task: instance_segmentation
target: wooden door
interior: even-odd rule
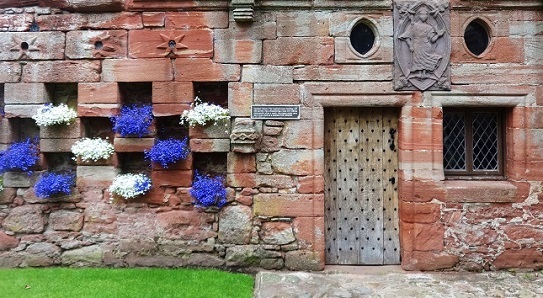
[[[325,218],[326,264],[374,265],[389,264],[399,264],[400,260],[398,217],[397,169],[398,165],[397,148],[398,110],[393,108],[330,108],[325,111]]]

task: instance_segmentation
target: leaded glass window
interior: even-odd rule
[[[450,109],[444,108],[443,128],[444,148],[444,164],[445,174],[451,176],[503,176],[503,147],[502,143],[503,135],[503,113],[499,110],[482,109],[478,108],[464,109]]]

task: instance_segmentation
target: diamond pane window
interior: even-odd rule
[[[444,155],[444,164],[445,174],[450,177],[459,176],[503,176],[503,147],[502,143],[503,135],[503,113],[498,110],[464,109],[445,109],[443,121]]]

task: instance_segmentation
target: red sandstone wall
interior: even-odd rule
[[[251,104],[302,104],[301,121],[263,122],[260,150],[257,154],[227,153],[227,180],[230,204],[219,213],[207,213],[193,208],[188,192],[191,184],[193,163],[191,159],[173,170],[151,169],[154,187],[150,194],[134,202],[110,204],[106,189],[119,166],[116,156],[106,164],[77,167],[78,194],[59,201],[37,199],[33,194],[34,176],[11,174],[4,175],[5,190],[0,194],[0,267],[65,265],[118,266],[219,266],[303,269],[320,270],[324,264],[323,105],[401,106],[400,131],[400,231],[403,268],[410,269],[449,269],[486,270],[516,267],[543,268],[543,210],[540,202],[543,165],[541,107],[543,100],[542,36],[543,16],[538,1],[493,1],[474,9],[469,2],[451,0],[452,92],[394,92],[392,81],[392,17],[390,1],[342,1],[343,9],[332,9],[338,1],[260,1],[253,23],[236,23],[228,11],[228,1],[112,1],[106,6],[65,5],[25,7],[39,2],[20,2],[20,8],[5,8],[0,18],[0,82],[4,87],[5,117],[0,120],[2,147],[8,145],[19,133],[12,120],[30,117],[47,96],[45,83],[77,83],[78,113],[82,120],[110,116],[120,107],[119,83],[151,82],[154,115],[158,117],[177,115],[187,108],[194,95],[193,82],[228,82],[228,105],[233,117],[249,117]],[[503,105],[511,108],[507,116],[507,181],[462,183],[444,180],[442,154],[442,106],[450,103],[458,105]],[[376,22],[382,44],[372,58],[360,59],[348,47],[349,24],[363,15]],[[482,58],[471,57],[462,43],[463,27],[474,15],[488,19],[494,31],[492,50]],[[69,152],[69,146],[84,133],[84,123],[64,133],[40,132],[42,152]],[[229,152],[228,137],[191,131],[191,149],[196,152]],[[152,136],[142,142],[115,138],[116,153],[140,152],[152,144]],[[189,50],[170,53],[160,45],[173,38]],[[29,42],[30,50],[21,50],[20,42]],[[40,32],[28,32],[35,21]],[[94,48],[97,41],[104,45],[101,49]]]

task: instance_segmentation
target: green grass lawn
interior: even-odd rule
[[[252,297],[254,278],[249,275],[209,269],[115,269],[91,268],[80,269],[62,268],[41,268],[39,269],[0,269],[0,297],[16,298],[21,297],[68,297],[72,298],[89,297],[237,297]]]

